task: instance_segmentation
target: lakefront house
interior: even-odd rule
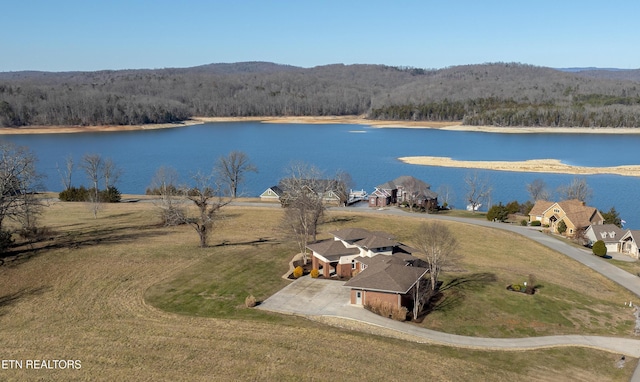
[[[570,237],[574,236],[580,231],[592,225],[600,225],[604,224],[604,219],[601,213],[594,207],[587,206],[583,201],[575,199],[571,200],[566,200],[558,202],[553,202],[542,200],[537,201],[529,213],[529,222],[538,221],[544,226],[548,226],[552,232],[557,233],[560,222],[564,222],[566,228],[565,235]]]
[[[415,249],[398,242],[385,232],[375,232],[360,228],[347,228],[330,232],[334,238],[307,245],[312,252],[312,265],[314,269],[318,269],[323,277],[328,278],[335,277],[352,278],[344,284],[351,289],[351,303],[357,305],[364,305],[375,300],[390,303],[399,308],[403,306],[411,308],[413,298],[410,293],[428,271],[423,265],[422,261],[412,255]]]

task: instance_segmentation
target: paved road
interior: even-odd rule
[[[430,343],[477,349],[514,350],[526,350],[564,346],[581,346],[597,348],[616,353],[634,357],[640,357],[640,340],[612,337],[572,335],[518,338],[487,338],[462,336],[435,331],[381,317],[361,307],[351,305],[349,300],[350,290],[343,286],[344,282],[333,280],[315,279],[305,276],[293,282],[260,304],[257,308],[280,313],[307,316],[327,316],[353,320],[380,327],[389,329],[412,336],[418,342]]]
[[[520,350],[567,346],[580,346],[596,348],[633,357],[640,358],[640,340],[624,338],[574,335],[516,338],[486,338],[461,336],[434,331],[383,318],[364,309],[349,304],[349,290],[343,287],[341,282],[329,280],[321,280],[304,277],[294,282],[262,303],[258,308],[283,313],[310,316],[330,316],[353,320],[397,331],[411,336],[417,341],[477,349]],[[609,278],[640,297],[640,278],[609,264],[606,260],[594,256],[588,251],[570,245],[532,228],[472,219],[449,217],[438,215],[420,215],[412,214],[396,208],[380,210],[357,209],[373,213],[406,216],[422,219],[445,220],[477,225],[506,230],[517,233],[568,256]],[[640,363],[632,376],[632,381],[640,381]],[[354,211],[349,208],[333,208],[333,210]]]

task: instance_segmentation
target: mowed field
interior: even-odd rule
[[[286,272],[297,246],[283,241],[275,227],[282,214],[280,208],[227,207],[224,220],[213,235],[209,249],[197,248],[197,235],[188,227],[159,227],[152,203],[125,203],[105,206],[96,220],[83,203],[55,203],[46,208],[42,223],[54,232],[55,239],[35,245],[42,248],[5,258],[0,270],[0,358],[4,360],[81,360],[81,370],[0,369],[0,380],[348,380],[426,380],[511,381],[522,377],[543,381],[574,380],[629,380],[638,360],[628,358],[624,368],[616,367],[621,355],[591,349],[571,348],[508,352],[472,350],[422,344],[376,335],[375,330],[353,331],[297,317],[283,316],[245,308],[242,301],[250,293],[262,301],[288,283],[279,277]],[[578,333],[632,337],[634,316],[619,303],[634,296],[588,269],[514,234],[462,224],[452,224],[460,241],[463,258],[459,269],[444,276],[448,286],[440,306],[420,324],[445,331],[496,337]],[[410,245],[410,228],[420,219],[329,213],[321,237],[328,237],[327,230],[348,226],[388,230]],[[533,296],[502,293],[507,283],[521,282],[530,273],[536,274],[541,292]]]

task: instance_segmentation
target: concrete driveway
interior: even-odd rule
[[[265,310],[288,314],[323,316],[340,316],[341,312],[350,306],[350,289],[343,287],[344,282],[332,280],[318,279],[314,279],[308,276],[304,276],[296,280],[284,288],[261,303],[257,308]]]
[[[403,334],[418,342],[439,344],[474,349],[513,350],[526,350],[555,347],[578,346],[597,348],[619,354],[623,354],[634,357],[640,357],[640,340],[625,338],[573,335],[567,335],[521,338],[488,338],[463,336],[439,332],[423,328],[407,323],[395,321],[372,313],[365,309],[350,304],[350,293],[348,288],[343,287],[344,282],[312,278],[305,276],[293,282],[260,304],[257,308],[263,310],[286,314],[301,315],[311,318],[315,316],[332,317],[346,320],[350,320]]]

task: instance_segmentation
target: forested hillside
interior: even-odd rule
[[[327,65],[308,69],[262,62],[247,62],[232,64],[214,64],[182,69],[170,69],[51,73],[47,72],[14,72],[0,73],[0,126],[17,127],[27,125],[121,125],[175,122],[198,116],[292,116],[361,115],[374,119],[459,121],[472,125],[539,126],[640,127],[640,83],[636,71],[585,71],[571,72],[520,64],[505,63],[459,66],[438,70],[393,67],[378,65]]]

